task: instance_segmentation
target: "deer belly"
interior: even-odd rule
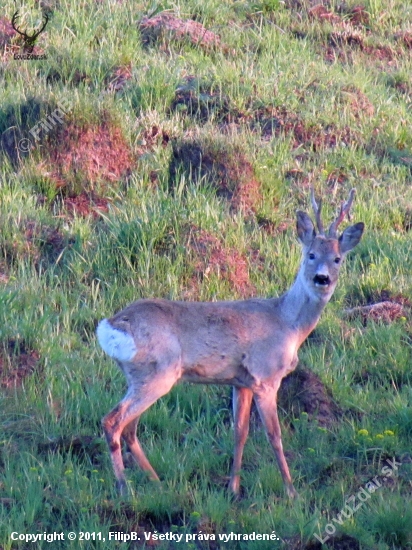
[[[182,380],[193,383],[233,385],[237,387],[252,387],[254,379],[241,360],[236,361],[231,358],[227,358],[223,356],[213,358],[209,357],[207,361],[200,361],[195,364],[183,366],[183,373]]]

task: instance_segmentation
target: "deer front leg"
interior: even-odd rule
[[[296,498],[298,494],[293,485],[286,459],[284,455],[281,437],[281,431],[277,409],[277,389],[267,388],[255,395],[255,401],[261,418],[265,428],[268,439],[274,451],[278,464],[286,489],[287,494],[291,498]]]
[[[233,387],[233,402],[234,424],[235,441],[234,458],[229,488],[235,496],[239,494],[240,476],[241,465],[244,447],[249,431],[249,425],[251,405],[253,396],[253,392],[248,388],[239,388]]]

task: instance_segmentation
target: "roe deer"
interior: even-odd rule
[[[120,441],[122,437],[138,465],[155,481],[159,478],[146,457],[136,436],[136,430],[141,414],[180,380],[196,383],[232,385],[235,439],[234,459],[229,488],[235,495],[239,492],[241,460],[248,432],[252,397],[255,402],[277,461],[289,497],[297,496],[283,451],[277,408],[277,393],[282,379],[296,367],[298,349],[317,324],[323,309],[333,294],[344,256],[360,242],[364,227],[362,222],[349,227],[338,237],[337,228],[349,212],[356,191],[352,188],[348,201],[341,206],[339,214],[326,233],[320,217],[321,203],[317,205],[312,189],[311,200],[315,215],[318,234],[308,214],[301,211],[297,211],[297,233],[303,247],[303,256],[298,274],[290,289],[279,298],[216,302],[186,302],[157,299],[144,299],[136,301],[109,319],[102,320],[97,327],[98,341],[105,352],[117,362],[128,382],[128,390],[124,398],[102,421],[110,452],[118,488],[121,494],[127,489]]]

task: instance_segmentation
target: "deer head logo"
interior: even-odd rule
[[[17,26],[17,21],[19,17],[19,11],[17,10],[14,14],[11,22],[14,30],[24,38],[24,48],[28,53],[32,53],[34,48],[35,42],[40,33],[44,31],[49,19],[49,15],[46,13],[43,14],[43,19],[42,26],[37,30],[35,29],[32,34],[28,34],[27,30],[20,30]]]

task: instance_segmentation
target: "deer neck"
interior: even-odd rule
[[[291,329],[297,333],[299,347],[316,326],[320,318],[322,311],[330,299],[333,291],[327,294],[319,294],[313,289],[309,288],[307,283],[304,278],[302,271],[299,271],[297,277],[289,290],[281,297],[280,304],[282,318],[289,327]]]

